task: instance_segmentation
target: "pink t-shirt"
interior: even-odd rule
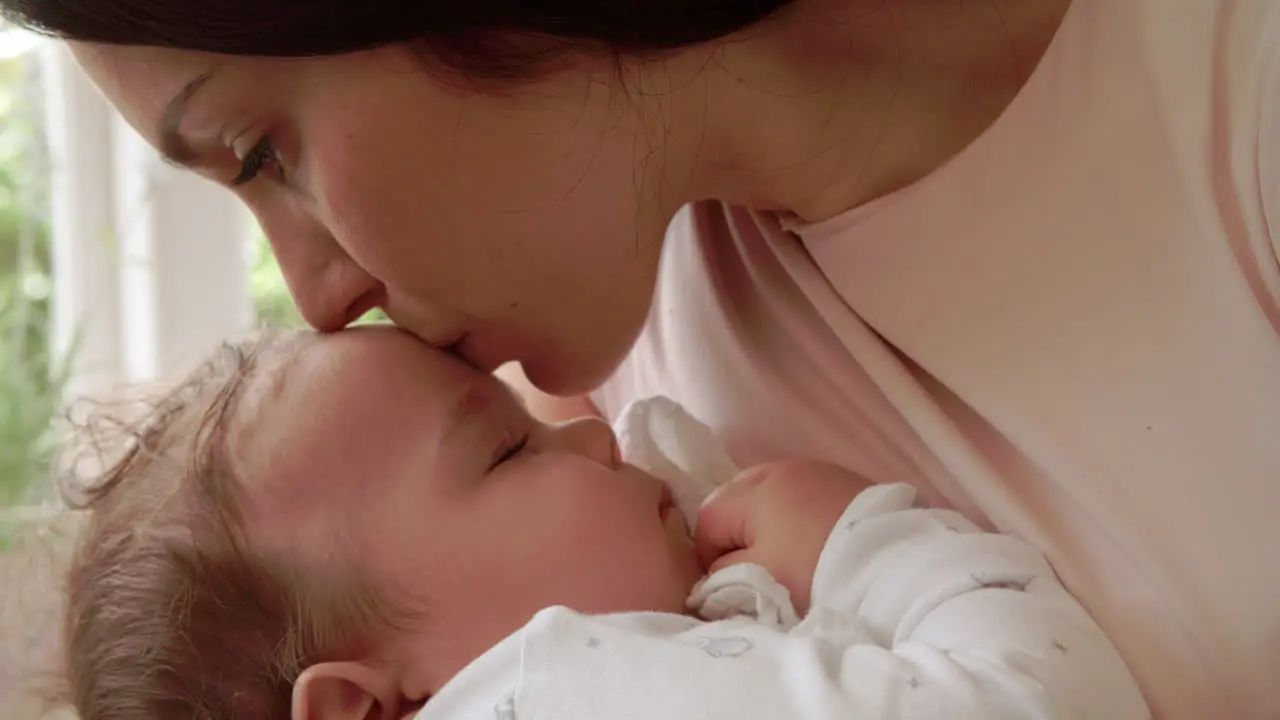
[[[1076,0],[1030,83],[996,124],[950,163],[913,186],[816,226],[711,203],[685,208],[670,228],[656,298],[646,329],[628,360],[592,400],[610,418],[636,396],[666,394],[720,432],[741,464],[785,456],[815,456],[840,463],[881,482],[907,481],[932,501],[1038,544],[1127,656],[1160,718],[1280,718],[1280,288],[1280,0]]]

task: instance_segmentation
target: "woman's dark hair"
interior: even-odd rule
[[[116,45],[153,46],[244,56],[297,57],[339,54],[393,44],[410,44],[467,77],[479,79],[515,78],[537,74],[544,63],[570,50],[609,51],[625,55],[658,52],[719,39],[763,20],[794,0],[0,0],[0,15],[26,28],[65,39]]]

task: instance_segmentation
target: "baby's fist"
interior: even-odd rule
[[[871,484],[859,476],[829,463],[807,460],[784,460],[757,466],[744,471],[711,495],[699,511],[695,534],[695,543],[700,561],[710,574],[732,564],[752,563],[762,566],[789,592],[795,609],[802,615],[807,612],[814,574],[822,551],[833,527],[854,497]]]

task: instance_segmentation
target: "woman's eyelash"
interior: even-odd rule
[[[255,179],[264,168],[271,164],[280,165],[277,153],[272,140],[268,137],[263,137],[244,157],[238,174],[232,182],[233,187],[246,184]]]
[[[529,435],[525,434],[514,443],[501,446],[496,457],[491,465],[491,469],[495,468],[519,455],[526,447],[529,441]]]

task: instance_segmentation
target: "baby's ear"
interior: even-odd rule
[[[328,662],[310,667],[300,675],[293,689],[291,716],[292,720],[392,720],[400,704],[400,697],[396,686],[387,674],[360,662]]]

